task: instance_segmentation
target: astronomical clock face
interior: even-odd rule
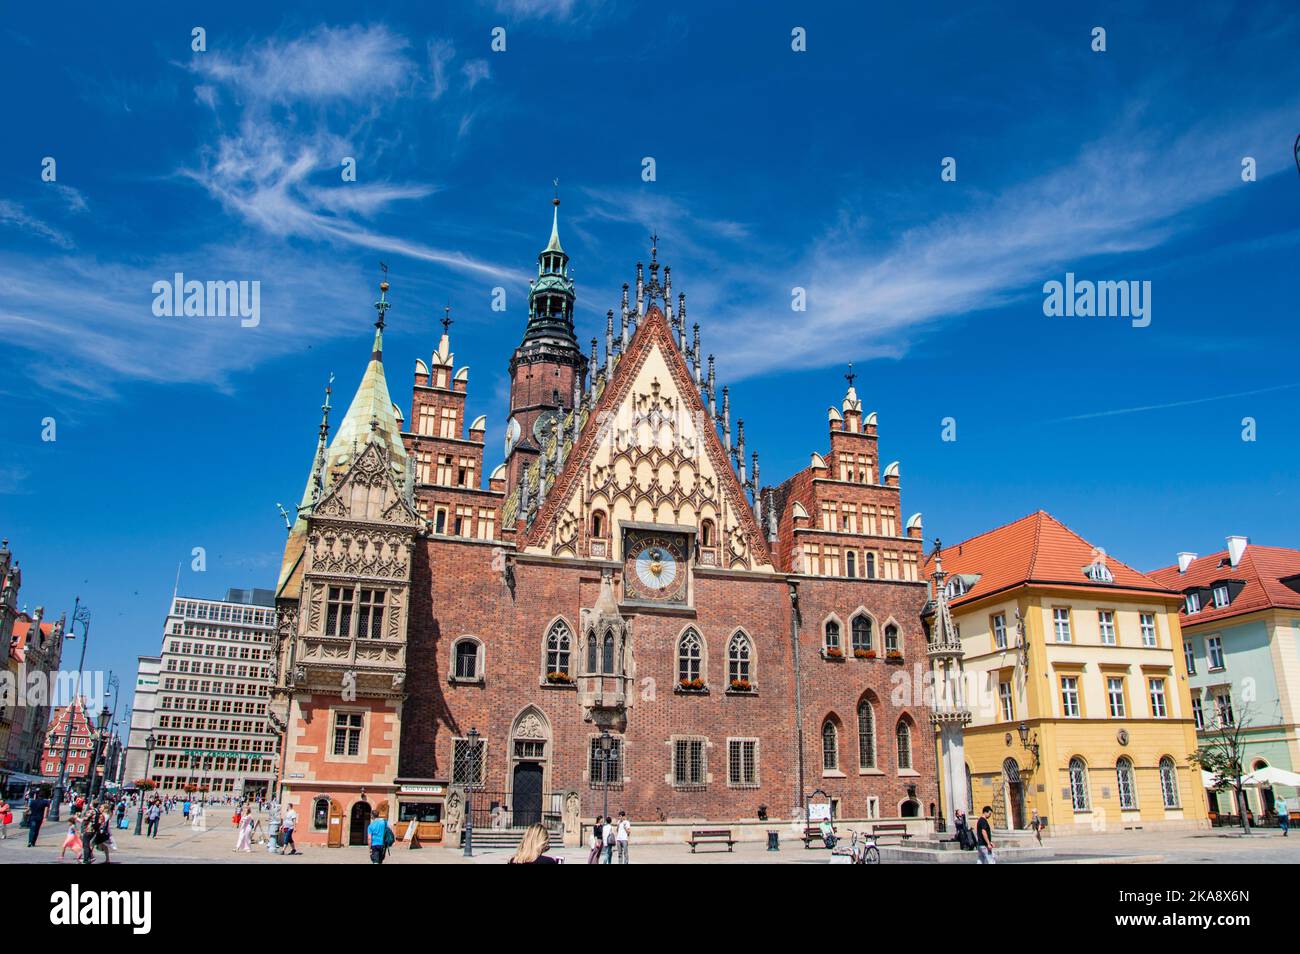
[[[554,410],[546,410],[541,412],[534,422],[533,429],[533,438],[541,446],[552,434],[552,427],[559,419],[559,414]]]
[[[628,531],[624,549],[624,594],[626,599],[642,602],[666,604],[685,604],[687,599],[688,577],[686,539],[678,534],[637,531]]]

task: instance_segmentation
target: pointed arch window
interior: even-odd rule
[[[587,642],[586,672],[594,674],[599,672],[598,664],[599,662],[599,641],[595,632],[591,632],[588,637]]]
[[[605,537],[605,516],[603,511],[597,510],[591,514],[591,533],[593,538],[602,539]]]
[[[571,675],[571,660],[572,638],[569,628],[565,622],[559,619],[549,630],[546,641],[546,674],[558,673],[567,676]]]
[[[734,688],[748,688],[752,683],[752,674],[751,663],[752,647],[748,636],[742,631],[737,631],[732,637],[728,646],[728,672],[729,684]]]
[[[837,771],[839,766],[838,755],[838,730],[833,720],[828,718],[824,722],[822,728],[823,771]]]
[[[825,622],[824,629],[824,647],[828,652],[833,651],[838,651],[842,652],[840,625],[837,620],[832,619]]]
[[[605,632],[602,647],[602,661],[601,670],[603,674],[610,675],[615,674],[615,638],[612,630]]]
[[[856,553],[851,550],[846,553],[846,576],[851,578],[856,577]]]
[[[687,630],[678,643],[677,661],[678,679],[679,683],[695,682],[702,679],[702,665],[703,649],[702,642],[698,634],[693,630]]]
[[[852,647],[855,652],[862,651],[870,651],[873,647],[871,618],[861,614],[854,617],[851,623],[851,629]]]
[[[897,761],[899,770],[912,770],[912,753],[911,728],[906,719],[900,719],[896,727],[897,749]]]
[[[873,580],[876,576],[876,563],[874,553],[869,552],[865,554],[865,577]]]
[[[885,627],[884,634],[884,647],[887,653],[901,652],[898,627],[891,623]]]
[[[857,711],[858,721],[859,759],[860,769],[871,770],[877,768],[877,761],[874,710],[869,700],[864,698],[859,703]]]

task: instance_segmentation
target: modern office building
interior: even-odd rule
[[[214,796],[239,795],[254,797],[271,792],[278,765],[278,742],[267,721],[272,630],[274,626],[273,592],[266,590],[231,590],[223,601],[175,596],[167,617],[159,656],[140,658],[128,753],[127,784],[147,775],[163,793],[202,789]],[[146,751],[146,740],[152,732],[156,743],[150,757]]]

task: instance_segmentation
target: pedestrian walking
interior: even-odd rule
[[[282,825],[284,848],[289,850],[280,852],[295,855],[300,854],[293,840],[294,833],[298,822],[298,814],[294,808],[290,807],[285,813]]]
[[[613,854],[616,838],[616,830],[613,824],[611,816],[605,816],[602,832],[602,836],[604,852],[604,863],[608,865],[613,863]]]
[[[59,859],[62,863],[65,858],[67,852],[70,848],[74,854],[74,859],[82,854],[83,850],[82,840],[79,832],[80,816],[73,814],[69,820],[68,832],[62,845]]]
[[[234,850],[238,851],[251,852],[251,846],[255,822],[252,816],[245,812],[235,814],[239,819],[237,840]]]
[[[152,838],[156,838],[162,813],[159,802],[156,798],[148,807],[146,811],[147,829],[146,836]]]
[[[185,820],[189,820],[191,811],[191,802],[187,797],[182,804],[182,815]]]
[[[395,841],[395,836],[384,817],[376,815],[367,828],[370,851],[370,859],[372,864],[383,864],[388,850]]]
[[[985,805],[981,811],[981,816],[977,823],[977,850],[978,856],[977,860],[979,864],[996,864],[996,858],[991,831],[990,819],[992,814],[992,807]]]
[[[8,840],[8,827],[12,822],[13,819],[12,808],[6,799],[0,798],[0,839],[4,840]]]
[[[36,845],[40,830],[50,803],[43,793],[38,791],[35,796],[27,804],[28,830],[28,848]]]
[[[1285,797],[1278,793],[1275,799],[1275,809],[1283,836],[1287,837],[1289,833],[1289,807]]]
[[[628,864],[630,829],[630,824],[624,811],[620,811],[615,837],[619,864]]]
[[[598,864],[603,846],[603,824],[601,816],[597,816],[593,823],[587,862],[589,864]]]
[[[544,854],[550,848],[549,835],[544,825],[535,822],[526,830],[514,855],[507,863],[512,864],[559,864],[559,860]]]

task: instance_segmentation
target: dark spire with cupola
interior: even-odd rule
[[[560,201],[557,194],[553,200],[553,221],[549,241],[538,257],[538,276],[530,285],[528,318],[521,343],[512,355],[509,365],[511,379],[510,414],[505,447],[508,486],[514,487],[524,464],[534,459],[548,436],[547,429],[573,407],[575,397],[584,389],[588,363],[574,332],[575,284],[569,269],[569,258],[559,238],[558,211]]]

